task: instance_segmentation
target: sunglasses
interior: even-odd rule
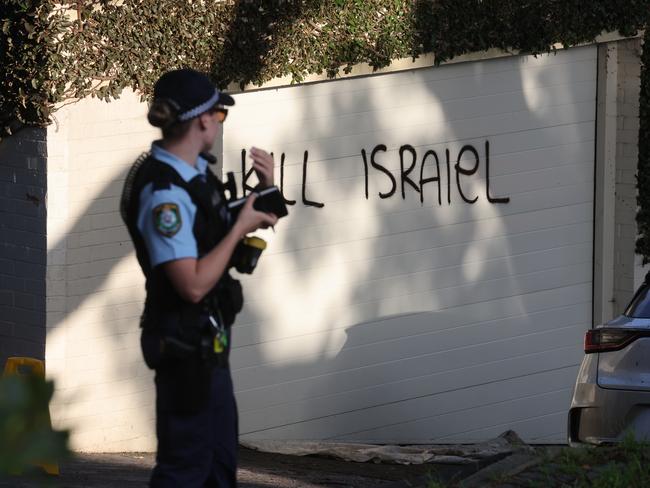
[[[228,113],[228,109],[226,108],[220,107],[216,107],[210,112],[213,114],[217,114],[217,120],[221,123],[222,123],[226,120]]]

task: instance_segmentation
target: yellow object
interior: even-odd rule
[[[20,376],[28,376],[33,375],[45,379],[45,369],[44,362],[41,360],[33,358],[21,357],[9,357],[6,362],[3,373],[3,376],[15,375]],[[37,463],[37,465],[44,469],[47,474],[54,475],[59,475],[60,473],[58,464],[46,463]],[[48,408],[47,414],[48,422],[51,424]]]
[[[3,376],[16,375],[23,376],[34,375],[43,378],[45,377],[44,361],[38,359],[23,357],[11,357],[7,359],[4,369]]]
[[[266,241],[256,236],[246,236],[243,241],[245,245],[247,245],[261,250],[265,250],[267,246],[267,245]]]

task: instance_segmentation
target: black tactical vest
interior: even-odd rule
[[[208,168],[205,175],[198,175],[187,183],[171,166],[153,158],[148,154],[143,154],[133,165],[126,179],[121,201],[121,214],[134,244],[138,261],[146,278],[146,299],[141,325],[145,328],[156,328],[161,322],[161,318],[180,313],[180,321],[186,324],[196,324],[201,313],[218,314],[226,327],[230,326],[243,304],[243,298],[239,281],[233,279],[226,270],[215,286],[199,304],[193,304],[182,299],[175,290],[161,266],[151,267],[148,250],[137,226],[140,193],[147,184],[153,183],[153,191],[169,188],[172,184],[184,189],[189,195],[197,210],[192,230],[197,243],[199,259],[209,252],[227,233],[230,225],[223,184],[219,180]]]

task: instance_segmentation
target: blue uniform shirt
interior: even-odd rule
[[[194,221],[197,209],[188,193],[184,189],[172,184],[169,189],[164,189],[153,191],[153,184],[149,183],[143,188],[139,197],[139,210],[137,224],[146,245],[152,267],[170,261],[183,258],[198,258],[198,250],[196,241],[193,231]],[[155,143],[151,146],[151,155],[157,160],[174,168],[184,181],[188,182],[197,175],[206,173],[207,161],[200,157],[197,160],[196,167],[191,166]]]

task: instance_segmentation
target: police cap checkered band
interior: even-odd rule
[[[177,119],[182,122],[198,116],[217,105],[234,105],[234,99],[229,95],[219,91],[206,75],[192,69],[178,69],[163,74],[154,86],[154,99],[167,99],[177,112]]]

